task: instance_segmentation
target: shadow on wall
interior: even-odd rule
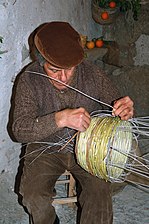
[[[12,91],[11,102],[11,107],[9,113],[9,118],[7,126],[7,130],[9,135],[12,140],[12,141],[17,142],[17,141],[14,135],[13,134],[12,129],[13,117],[14,105],[15,107],[14,102],[16,91],[16,87],[20,76],[24,71],[28,65],[26,65],[20,72],[17,76],[14,83]],[[42,24],[33,31],[30,35],[28,39],[29,49],[30,57],[32,61],[35,61],[36,59],[36,51],[37,51],[35,46],[34,43],[34,37],[35,35],[41,27],[45,25],[47,23],[44,23]]]
[[[26,65],[18,74],[14,82],[14,84],[12,89],[11,102],[11,106],[10,108],[8,122],[7,127],[7,131],[12,141],[17,142],[17,141],[14,135],[12,130],[13,122],[13,115],[15,106],[15,102],[14,100],[16,96],[16,90],[18,82],[19,79],[21,74],[22,74],[28,65]],[[15,178],[14,191],[18,196],[18,202],[24,209],[26,213],[28,213],[26,208],[23,206],[22,201],[22,197],[20,193],[19,193],[21,177],[22,175],[24,163],[24,161],[23,156],[24,158],[26,148],[26,144],[24,142],[21,147],[21,152],[19,157],[20,159],[18,170]],[[28,39],[29,48],[30,56],[31,60],[34,61],[36,60],[36,54],[35,56],[36,48],[34,44],[34,37],[36,33],[45,23],[44,23],[34,30],[30,35]]]
[[[20,193],[19,194],[20,182],[21,178],[23,169],[24,161],[24,159],[22,159],[25,153],[25,149],[26,147],[22,144],[21,148],[21,152],[19,156],[20,160],[19,165],[15,179],[14,188],[14,192],[17,194],[18,198],[18,202],[24,209],[26,213],[28,213],[25,207],[23,206],[22,201],[22,197]],[[13,117],[13,113],[15,105],[14,104],[14,100],[16,92],[16,88],[18,81],[19,78],[21,73],[22,73],[25,68],[24,68],[16,78],[12,91],[11,102],[11,107],[9,113],[9,120],[7,126],[7,131],[9,135],[12,140],[12,141],[17,142],[17,141],[14,135],[13,134],[12,129]]]
[[[34,43],[34,38],[39,29],[40,29],[45,25],[48,23],[44,23],[40,25],[39,25],[30,35],[28,39],[29,48],[29,52],[31,60],[34,61],[36,60],[36,52],[37,50]]]

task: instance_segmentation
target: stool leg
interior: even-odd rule
[[[62,204],[66,204],[67,202],[68,206],[73,207],[75,207],[75,202],[77,202],[77,198],[75,188],[75,180],[70,172],[66,170],[64,174],[61,175],[67,177],[64,179],[60,179],[55,183],[58,184],[65,184],[65,185],[67,188],[67,197],[58,198],[54,198],[53,204],[57,204],[55,203]]]
[[[71,173],[69,174],[70,176],[68,187],[68,197],[72,197],[76,196],[76,192],[75,187],[76,183],[74,178],[73,177]],[[75,203],[73,202],[74,203],[69,203],[68,206],[73,207],[75,207]]]
[[[76,195],[75,184],[75,180],[72,175],[71,173],[70,175],[69,187],[68,192],[68,196],[71,197]]]

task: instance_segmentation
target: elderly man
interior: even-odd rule
[[[81,185],[81,193],[78,199],[81,210],[80,224],[111,224],[113,215],[112,211],[111,184],[90,174],[82,169],[76,162],[74,151],[74,141],[67,145],[63,150],[59,150],[62,144],[62,140],[68,140],[77,130],[81,132],[86,130],[89,126],[91,121],[90,112],[104,108],[101,104],[91,99],[68,87],[68,85],[108,104],[114,103],[112,114],[118,116],[122,119],[126,120],[133,116],[133,102],[128,96],[120,98],[120,96],[102,70],[84,59],[84,53],[79,35],[67,22],[50,22],[42,26],[37,32],[34,38],[37,60],[24,69],[18,80],[15,97],[15,105],[13,113],[13,119],[12,130],[17,141],[23,143],[27,143],[26,152],[24,159],[24,166],[20,186],[20,193],[23,198],[23,204],[27,209],[31,217],[32,223],[37,224],[48,224],[59,223],[59,220],[52,205],[52,199],[55,193],[54,189],[56,181],[65,170],[69,170]]]

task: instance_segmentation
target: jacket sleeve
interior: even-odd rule
[[[17,84],[14,101],[13,117],[12,130],[13,134],[17,141],[21,143],[25,143],[37,141],[40,141],[47,138],[52,134],[61,129],[57,127],[57,126],[55,122],[55,113],[48,114],[44,116],[39,116],[38,107],[38,103],[31,89],[26,81],[23,77],[20,77]]]

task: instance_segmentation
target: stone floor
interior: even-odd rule
[[[130,185],[127,185],[123,190],[113,197],[114,220],[113,224],[149,224],[149,190],[143,190]],[[0,224],[28,224],[28,217],[22,208],[17,201],[17,196],[15,195],[11,186],[9,188],[5,186],[8,185],[1,175],[0,182]],[[76,208],[72,208],[65,205],[55,205],[55,208],[60,219],[62,224],[75,224],[76,212]],[[59,186],[58,191],[58,195],[64,194],[64,188]],[[5,176],[6,178],[6,173]]]
[[[129,185],[128,185],[120,192],[117,195],[113,196],[113,204],[114,216],[114,220],[113,224],[149,224],[149,191],[137,188],[133,186]],[[58,215],[61,221],[61,224],[67,224],[67,223],[71,224],[75,224],[76,212],[76,208],[71,208],[66,205],[56,205],[55,207]]]

